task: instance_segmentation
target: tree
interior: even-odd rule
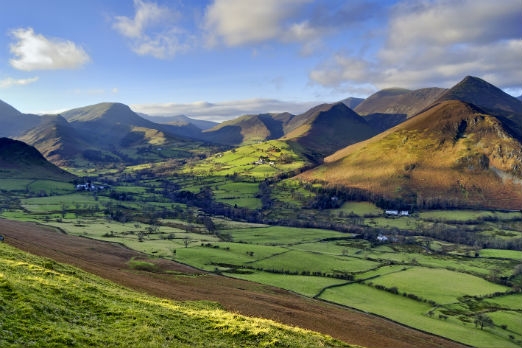
[[[185,248],[188,248],[188,244],[189,245],[191,241],[189,237],[188,236],[184,238],[183,241]]]
[[[478,327],[480,326],[480,329],[483,330],[484,326],[489,327],[493,327],[494,325],[493,321],[490,317],[483,313],[480,313],[475,316],[475,320],[474,322],[477,328]]]

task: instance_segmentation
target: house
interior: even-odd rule
[[[396,210],[385,210],[385,214],[387,215],[396,216],[409,216],[409,211],[405,210],[400,210],[402,211]]]
[[[383,243],[388,241],[388,237],[384,235],[380,234],[377,237],[377,241],[381,242]]]

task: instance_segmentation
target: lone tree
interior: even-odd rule
[[[482,331],[485,326],[488,327],[493,327],[494,325],[493,321],[490,317],[483,313],[478,313],[480,314],[476,315],[474,323],[475,323],[476,327],[480,327],[480,328]]]

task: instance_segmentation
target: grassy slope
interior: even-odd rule
[[[216,304],[205,302],[173,302],[134,292],[72,267],[60,264],[22,252],[5,244],[0,244],[0,333],[0,346],[112,346],[165,346],[188,347],[211,345],[215,347],[276,346],[314,347],[325,346],[343,346],[343,344],[328,337],[300,329],[287,327],[267,320],[249,318],[223,311]]]

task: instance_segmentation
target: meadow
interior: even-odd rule
[[[520,289],[522,285],[522,251],[506,248],[522,234],[521,212],[469,211],[425,211],[398,218],[386,216],[381,209],[367,202],[347,202],[333,209],[295,209],[300,203],[303,208],[316,194],[312,190],[294,186],[292,181],[279,182],[269,195],[277,201],[271,210],[260,210],[259,184],[264,175],[250,174],[238,180],[226,171],[205,177],[178,175],[171,182],[196,195],[210,187],[212,200],[248,212],[262,212],[267,216],[300,216],[304,214],[318,221],[349,222],[354,232],[342,232],[331,229],[295,227],[235,221],[223,216],[211,215],[196,207],[170,200],[165,182],[153,179],[138,181],[128,172],[127,180],[112,188],[111,192],[100,193],[65,191],[39,197],[26,189],[30,181],[5,181],[7,196],[18,200],[5,205],[0,217],[32,221],[56,227],[69,234],[118,243],[153,257],[171,259],[207,271],[283,288],[305,296],[317,298],[378,315],[408,326],[478,347],[516,347],[522,344]],[[492,320],[493,325],[480,328],[474,324],[480,314]],[[231,152],[208,161],[228,160],[241,161],[240,156]],[[479,241],[474,244],[467,240],[472,237]]]

